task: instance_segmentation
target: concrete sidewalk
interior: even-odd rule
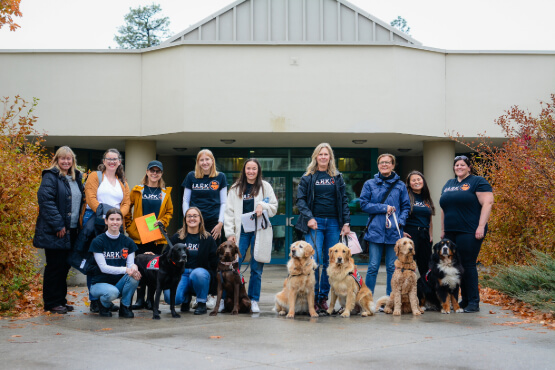
[[[220,314],[214,318],[207,315],[195,316],[191,313],[183,314],[179,320],[171,318],[168,305],[161,305],[162,320],[153,322],[150,311],[136,311],[136,319],[103,318],[91,313],[82,301],[86,288],[80,287],[72,289],[80,294],[74,299],[76,311],[66,315],[43,316],[27,320],[0,320],[0,356],[3,368],[24,369],[33,368],[80,369],[97,368],[140,369],[149,366],[160,368],[203,368],[210,369],[261,368],[336,369],[346,368],[473,369],[555,369],[555,332],[536,325],[527,324],[513,325],[517,321],[511,313],[483,303],[479,314],[444,314],[428,312],[421,316],[404,315],[400,317],[380,313],[368,318],[357,316],[346,319],[339,317],[323,317],[315,319],[305,316],[299,316],[293,320],[280,317],[272,311],[274,294],[281,289],[286,272],[285,267],[271,265],[264,268],[260,305],[262,312],[256,315],[238,315]],[[375,300],[385,293],[385,270],[380,270]]]

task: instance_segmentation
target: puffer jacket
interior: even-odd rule
[[[54,167],[43,171],[41,184],[37,193],[39,208],[39,213],[37,219],[33,244],[36,248],[57,249],[63,249],[67,250],[71,249],[69,229],[71,222],[72,195],[70,185],[65,176],[61,174],[58,168]],[[82,183],[82,174],[76,170],[76,181],[81,192],[82,196],[81,203],[85,201],[84,191]],[[56,233],[65,227],[67,232],[63,238],[58,238]]]
[[[144,216],[143,211],[142,202],[144,187],[144,185],[136,185],[131,191],[130,195],[131,207],[134,209],[125,216],[125,226],[129,237],[137,244],[141,244],[140,236],[135,222],[135,218]],[[165,187],[167,188],[161,189],[162,199],[161,207],[158,214],[158,220],[162,222],[165,228],[167,228],[173,216],[173,205],[170,194],[172,189],[171,187]],[[165,238],[156,241],[156,244],[167,244]]]
[[[390,218],[392,228],[386,229],[386,221],[387,205],[392,206],[396,208],[395,214],[398,220],[401,236],[410,211],[410,201],[407,189],[403,181],[401,181],[399,176],[395,173],[393,178],[384,181],[377,173],[372,179],[366,181],[363,187],[360,198],[360,204],[362,211],[369,214],[372,219],[364,238],[366,240],[370,242],[377,243],[394,244],[400,238],[392,215]],[[396,180],[398,180],[393,189],[383,203],[380,203],[385,194]]]

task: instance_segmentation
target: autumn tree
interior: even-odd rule
[[[479,259],[486,264],[500,264],[505,265],[527,263],[535,249],[553,257],[555,249],[555,93],[549,103],[542,103],[540,113],[536,116],[515,106],[494,122],[502,129],[507,140],[500,148],[490,144],[485,136],[476,144],[466,143],[462,138],[455,138],[475,151],[474,166],[478,174],[487,178],[493,186],[495,200],[488,226],[488,235],[483,244]]]
[[[410,29],[411,29],[408,25],[406,20],[403,17],[399,16],[397,18],[390,22],[390,25],[398,29],[402,32],[410,36]]]
[[[0,0],[0,30],[3,26],[8,25],[11,31],[16,31],[16,29],[21,27],[15,23],[12,17],[21,17],[22,15],[19,9],[20,3],[21,0]]]
[[[41,144],[43,140],[34,127],[38,117],[33,116],[33,111],[37,104],[37,98],[30,103],[17,96],[12,101],[8,98],[0,98],[0,106],[4,106],[0,119],[0,275],[0,312],[16,308],[30,288],[38,275],[37,266],[38,260],[35,249],[32,244],[36,219],[38,214],[37,192],[41,181],[41,171],[48,166],[49,160],[44,148]]]
[[[124,16],[126,24],[118,29],[119,35],[114,36],[114,39],[122,49],[139,49],[154,46],[160,44],[162,37],[169,37],[169,27],[170,22],[168,17],[158,17],[157,14],[162,11],[160,5],[156,4],[145,6],[140,6],[136,8],[130,8],[130,12]]]

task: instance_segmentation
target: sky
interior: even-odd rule
[[[449,50],[555,50],[555,32],[552,27],[555,10],[555,1],[549,0],[350,0],[351,3],[387,23],[400,16],[407,20],[411,36],[425,46]],[[5,26],[0,31],[0,49],[103,49],[118,47],[113,39],[118,27],[124,24],[124,15],[133,7],[152,4],[152,1],[124,0],[21,0],[20,9],[24,16],[15,20],[22,27],[13,33]],[[230,0],[154,0],[162,7],[162,14],[170,18],[170,29],[173,34],[184,30],[234,1]]]

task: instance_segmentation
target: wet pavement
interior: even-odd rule
[[[150,366],[169,368],[239,369],[252,368],[322,369],[357,368],[456,369],[555,369],[555,331],[533,324],[518,324],[512,313],[491,305],[481,304],[481,313],[444,315],[437,312],[427,312],[421,316],[404,315],[400,317],[378,313],[370,317],[353,316],[347,319],[337,316],[313,318],[304,315],[289,320],[272,312],[274,294],[281,290],[286,271],[285,267],[271,265],[264,268],[260,306],[261,314],[232,316],[228,314],[194,316],[191,311],[176,319],[171,317],[168,305],[161,305],[162,319],[157,321],[151,319],[152,313],[146,310],[136,311],[134,319],[104,318],[90,312],[84,302],[86,287],[74,287],[69,289],[77,293],[77,297],[68,296],[75,304],[75,311],[66,315],[48,315],[26,320],[0,320],[0,354],[2,368],[17,369],[41,368],[72,369],[105,368],[138,369]],[[375,300],[385,293],[385,272],[382,268],[378,277]]]

